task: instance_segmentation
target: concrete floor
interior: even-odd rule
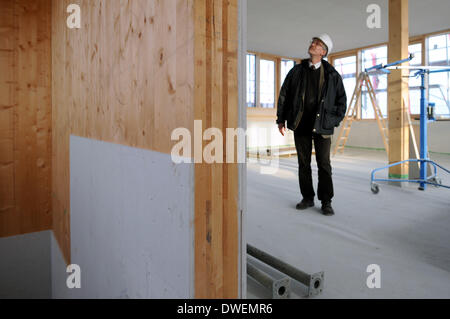
[[[425,191],[417,191],[417,184],[402,183],[403,187],[380,183],[380,193],[374,196],[370,189],[370,172],[375,168],[385,166],[387,161],[385,151],[346,149],[345,154],[332,158],[335,193],[333,204],[336,215],[330,218],[320,214],[320,202],[316,201],[316,207],[303,211],[296,210],[294,205],[301,200],[298,184],[297,156],[280,160],[278,173],[263,176],[260,172],[261,164],[248,164],[248,213],[245,233],[248,243],[275,256],[308,273],[325,271],[325,288],[323,294],[313,298],[450,298],[450,189],[430,187]],[[368,289],[366,282],[368,277],[367,266],[375,263],[381,267],[381,289]],[[247,298],[271,298],[271,293],[248,277]],[[450,168],[450,155],[431,155],[432,159],[448,169]],[[296,284],[290,298],[300,298],[306,291]],[[450,175],[438,172],[444,184],[450,185]],[[313,156],[313,180],[317,187],[317,168]]]

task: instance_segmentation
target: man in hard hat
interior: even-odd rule
[[[303,200],[297,204],[296,209],[303,210],[314,206],[315,193],[313,187],[311,165],[312,142],[313,140],[318,170],[318,182],[317,195],[322,204],[321,210],[324,215],[328,216],[335,215],[331,203],[334,194],[332,178],[332,170],[330,162],[331,137],[334,133],[334,128],[338,126],[345,116],[347,105],[347,99],[341,76],[324,58],[331,52],[333,44],[331,39],[326,33],[313,38],[309,47],[310,59],[306,59],[292,69],[287,75],[280,92],[277,111],[277,122],[280,133],[284,136],[287,128],[293,130],[299,165],[299,185]]]

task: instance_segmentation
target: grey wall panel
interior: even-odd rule
[[[194,207],[194,175],[193,164],[174,164],[170,155],[82,138],[72,136],[70,145],[71,199],[71,262],[80,266],[82,275],[82,287],[65,293],[57,289],[53,297],[90,298],[188,298],[194,295],[194,225],[193,221]],[[62,269],[53,269],[56,276],[66,275]],[[66,284],[59,279],[55,279],[55,284],[60,287]]]
[[[60,249],[52,230],[50,239],[51,261],[51,274],[52,298],[57,299],[66,299],[71,298],[73,294],[72,291],[67,288],[66,283],[67,276],[66,271],[67,266]]]
[[[44,231],[35,233],[28,234],[4,238],[0,238],[0,299],[11,298],[51,298],[50,252],[50,231]]]

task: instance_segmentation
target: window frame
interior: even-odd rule
[[[248,61],[248,56],[254,56],[255,58],[255,79],[254,77],[255,85],[255,89],[254,96],[255,106],[250,106],[249,107],[247,97],[248,99],[248,81],[249,83],[248,74],[248,65],[246,65],[246,94],[245,92],[246,98],[246,103],[245,103],[247,108],[253,108],[257,106],[257,80],[258,76],[257,63],[257,59],[256,55],[247,52],[246,57],[246,64]]]
[[[256,94],[255,103],[255,107],[251,107],[247,106],[248,117],[252,119],[257,118],[265,119],[272,118],[276,116],[278,98],[282,84],[281,81],[281,60],[287,60],[294,61],[295,65],[301,63],[302,60],[300,58],[296,58],[276,55],[254,51],[247,51],[246,54],[255,55],[256,81],[256,85],[255,90]],[[275,86],[274,93],[275,93],[274,100],[274,108],[265,108],[261,107],[260,100],[260,59],[274,61],[275,63],[274,82]]]
[[[261,68],[260,70],[261,64],[261,60],[263,60],[273,62],[274,66],[274,76],[273,81],[274,89],[273,87],[274,94],[273,99],[274,97],[274,106],[273,108],[269,107],[264,107],[267,109],[272,109],[277,107],[277,83],[279,83],[280,82],[276,80],[279,69],[277,64],[277,60],[275,58],[271,58],[263,55],[258,58],[257,65],[258,70],[257,75],[257,94],[256,105],[261,108],[265,108],[261,106]]]
[[[450,35],[450,29],[444,31],[431,34],[430,34],[423,39],[425,48],[425,62],[426,60],[429,64],[429,39],[433,37],[445,35]],[[428,102],[433,102],[431,101],[430,100],[430,89],[429,91],[430,83],[430,76],[426,76],[425,79],[425,85],[427,89],[426,94],[426,98]],[[445,117],[441,119],[441,120],[448,121],[450,120],[450,109],[449,111],[449,117]],[[438,116],[436,120],[440,120],[439,118]],[[448,100],[447,103],[449,102]]]

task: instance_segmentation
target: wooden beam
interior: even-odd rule
[[[393,70],[391,75],[388,76],[388,108],[389,136],[389,164],[409,159],[409,132],[407,119],[405,118],[406,110],[404,103],[403,104],[404,97],[409,95],[408,88],[408,78],[403,77],[408,75],[408,70]],[[388,62],[391,63],[408,57],[409,32],[408,19],[408,0],[389,0],[389,33],[388,56]],[[397,166],[389,168],[389,176],[392,178],[408,178],[408,164]]]
[[[238,171],[236,163],[226,163],[226,143],[223,143],[223,163],[195,163],[195,298],[238,298],[238,279],[239,230],[238,225]],[[202,132],[210,128],[219,128],[226,139],[226,128],[238,128],[238,94],[237,53],[238,47],[237,12],[238,0],[216,0],[210,1],[194,0],[195,24],[194,116],[195,120],[202,120]],[[203,142],[203,147],[210,143]]]

